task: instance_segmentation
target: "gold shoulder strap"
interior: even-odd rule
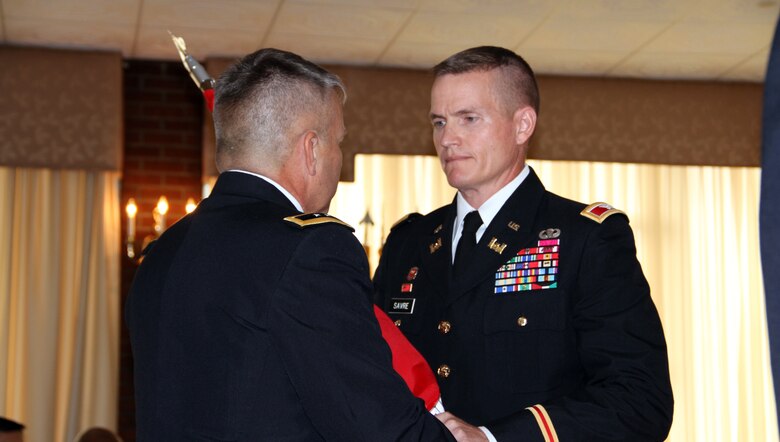
[[[332,216],[325,213],[304,213],[302,214],[285,217],[284,221],[294,224],[300,228],[304,228],[322,224],[336,224],[344,226],[354,232],[354,228],[348,224]]]

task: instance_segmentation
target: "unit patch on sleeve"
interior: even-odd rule
[[[556,288],[558,279],[560,239],[543,239],[538,241],[536,247],[522,249],[513,257],[498,269],[495,274],[494,294],[500,294],[524,291],[538,290]]]

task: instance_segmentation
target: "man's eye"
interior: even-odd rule
[[[444,127],[445,123],[445,121],[441,120],[434,120],[433,119],[432,124],[434,128],[439,128]]]
[[[466,116],[465,115],[464,120],[466,123],[473,123],[477,121],[478,119],[478,117],[474,116]]]

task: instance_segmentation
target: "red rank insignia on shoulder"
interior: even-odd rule
[[[621,214],[625,215],[625,213],[617,209],[606,203],[601,202],[597,202],[592,204],[588,206],[579,213],[585,217],[595,221],[601,223],[605,220],[610,216],[614,214]]]

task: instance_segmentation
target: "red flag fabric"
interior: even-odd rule
[[[374,305],[374,312],[381,329],[382,336],[388,344],[392,353],[393,368],[404,380],[413,394],[425,402],[426,409],[431,410],[436,404],[440,396],[440,390],[431,368],[421,355],[405,337],[394,323],[378,306]]]

